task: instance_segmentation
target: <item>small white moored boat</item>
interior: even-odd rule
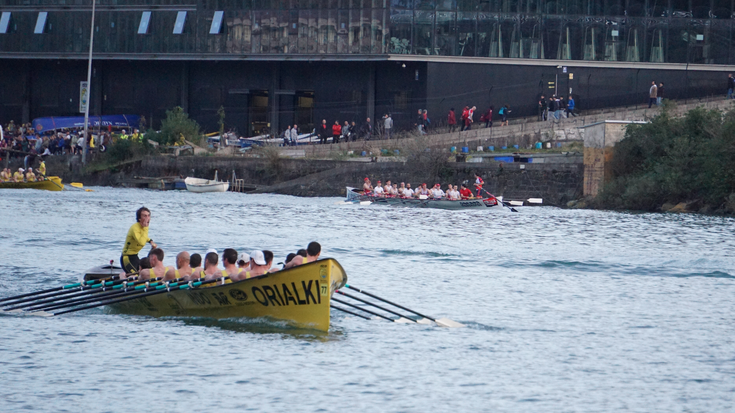
[[[215,173],[215,180],[210,180],[192,177],[187,177],[184,182],[188,191],[197,193],[214,192],[226,192],[229,188],[229,182],[225,181],[218,181],[217,177],[217,173]]]

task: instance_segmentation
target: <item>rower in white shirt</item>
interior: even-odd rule
[[[403,197],[407,198],[411,198],[414,197],[414,192],[412,188],[411,189],[411,185],[409,182],[403,192]]]
[[[381,185],[381,181],[377,181],[373,193],[374,191],[375,196],[379,196],[380,197],[384,196],[384,189]]]
[[[386,196],[394,194],[393,193],[393,187],[390,180],[389,179],[386,183],[386,184],[383,189]]]
[[[444,197],[445,196],[445,192],[441,189],[440,184],[436,184],[432,190],[432,195],[434,199],[440,199]]]

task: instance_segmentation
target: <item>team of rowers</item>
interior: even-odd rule
[[[420,185],[414,191],[410,183],[406,184],[401,181],[400,186],[392,184],[390,180],[386,181],[386,185],[381,185],[381,180],[377,181],[375,186],[372,185],[370,179],[365,177],[363,187],[363,194],[380,197],[417,198],[422,199],[426,199],[430,198],[435,199],[460,200],[464,200],[482,196],[484,182],[480,176],[475,174],[475,182],[476,196],[466,185],[461,184],[459,189],[457,185],[448,184],[446,191],[442,190],[441,185],[437,184],[430,188],[424,183]]]
[[[28,168],[27,171],[20,167],[14,174],[9,168],[5,168],[0,171],[0,182],[33,182],[46,180],[45,173],[46,175],[46,167],[43,161],[37,169],[38,174],[34,173],[32,168]]]
[[[207,281],[214,280],[224,277],[230,277],[224,282],[228,283],[256,277],[281,270],[273,265],[274,254],[267,250],[255,250],[249,254],[240,254],[234,249],[228,248],[223,251],[222,262],[223,268],[219,268],[220,257],[215,250],[211,249],[205,253],[204,259],[200,254],[190,254],[185,251],[178,253],[176,257],[176,267],[163,265],[164,251],[148,237],[148,231],[151,215],[150,210],[142,207],[136,211],[137,222],[130,227],[121,258],[121,262],[125,276],[137,276],[139,281],[159,278],[165,281],[177,279],[181,281]],[[306,249],[288,255],[282,269],[290,268],[317,260],[321,253],[321,245],[317,242],[311,242]],[[146,258],[138,259],[138,253],[146,244],[150,244],[152,248]]]

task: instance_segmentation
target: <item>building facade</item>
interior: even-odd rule
[[[216,128],[218,108],[225,107],[227,126],[237,128],[242,136],[266,130],[279,131],[291,123],[308,130],[325,118],[328,124],[353,120],[359,123],[391,111],[398,125],[409,129],[418,108],[428,108],[434,125],[445,118],[447,109],[475,105],[480,113],[490,106],[511,105],[513,115],[533,114],[540,94],[574,95],[580,109],[645,102],[651,81],[666,83],[666,97],[679,98],[725,93],[727,74],[735,70],[733,0],[204,0],[97,0],[95,18],[91,112],[95,114],[141,113],[154,128],[169,109],[180,105],[209,130]],[[79,111],[79,82],[86,79],[86,65],[92,17],[90,0],[0,0],[0,118],[3,122],[55,115],[76,115]]]

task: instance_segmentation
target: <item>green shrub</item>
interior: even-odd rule
[[[166,118],[162,121],[160,133],[154,134],[150,137],[155,141],[164,145],[171,145],[183,138],[198,144],[201,138],[200,131],[200,127],[196,121],[189,119],[188,114],[184,112],[182,108],[178,106],[166,112]]]
[[[603,207],[619,209],[655,210],[667,202],[674,203],[691,200],[700,200],[707,205],[717,208],[725,204],[735,185],[735,112],[731,111],[724,113],[716,110],[694,109],[681,118],[671,117],[665,107],[661,114],[652,119],[650,123],[639,125],[630,125],[627,129],[625,138],[616,144],[611,162],[612,179],[601,191],[598,201]]]

